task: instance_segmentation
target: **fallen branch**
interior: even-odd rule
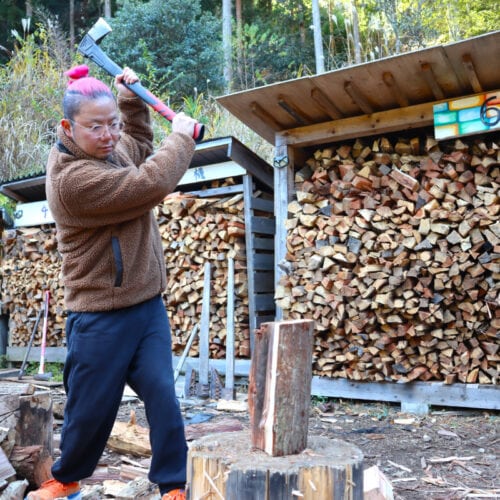
[[[477,457],[473,456],[465,457],[451,456],[449,456],[451,457],[439,457],[429,458],[426,460],[430,463],[447,463],[455,461],[464,461],[473,460]]]
[[[391,461],[392,460],[388,460],[388,463],[395,467],[405,471],[408,472],[412,472],[412,470],[404,466]]]

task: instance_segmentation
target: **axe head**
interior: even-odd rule
[[[96,22],[88,32],[87,35],[97,44],[109,33],[113,30],[108,23],[101,16]]]
[[[109,74],[115,76],[121,73],[122,69],[103,52],[97,44],[113,29],[109,25],[103,18],[100,18],[83,38],[78,47],[78,51],[86,57],[90,59]]]

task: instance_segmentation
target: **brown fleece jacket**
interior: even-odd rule
[[[46,192],[50,209],[56,222],[58,247],[63,259],[62,267],[66,308],[75,311],[106,311],[130,306],[147,300],[162,292],[166,285],[166,272],[161,237],[153,210],[176,186],[188,167],[195,150],[194,140],[185,134],[171,133],[153,156],[153,138],[148,109],[139,98],[120,98],[118,100],[124,127],[119,143],[108,160],[100,160],[87,155],[58,127],[58,142],[51,150],[47,166]]]

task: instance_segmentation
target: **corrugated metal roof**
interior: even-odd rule
[[[344,120],[369,115],[384,117],[376,113],[405,109],[428,103],[434,103],[456,97],[500,89],[500,31],[496,31],[463,41],[398,55],[313,76],[283,82],[219,97],[218,102],[251,129],[272,144],[276,144],[276,134],[282,134],[288,139],[287,143],[315,142],[313,137],[307,138],[303,128],[328,124],[334,132],[341,134],[342,127],[335,126]],[[429,126],[429,117],[423,108],[420,114],[407,114],[408,128],[415,128],[415,116],[422,116],[422,126]],[[398,128],[403,128],[404,123],[399,123]],[[318,141],[323,136],[318,133]]]

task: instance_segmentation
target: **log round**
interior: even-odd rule
[[[206,498],[225,500],[289,500],[293,498],[299,498],[303,500],[330,500],[334,499],[355,500],[363,500],[363,456],[361,450],[349,443],[339,440],[316,436],[308,438],[308,446],[301,454],[273,457],[260,450],[251,449],[250,433],[246,431],[238,431],[206,436],[191,443],[188,454],[188,477],[187,500]]]

